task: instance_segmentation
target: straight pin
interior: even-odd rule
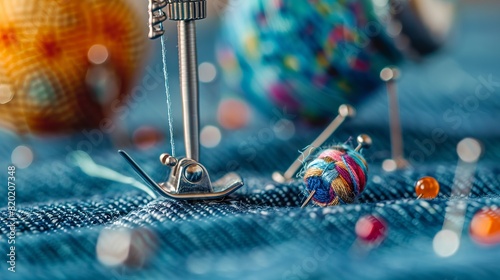
[[[459,250],[461,236],[465,219],[465,214],[467,206],[467,199],[462,199],[449,205],[446,209],[445,218],[442,229],[435,236],[433,240],[433,246],[435,253],[441,257],[449,257],[455,254]],[[471,138],[465,138],[458,143],[457,148],[457,152],[459,159],[456,170],[452,190],[452,197],[466,198],[470,194],[473,184],[477,163],[482,153],[482,146],[478,140]]]
[[[358,152],[363,148],[368,148],[372,145],[372,141],[371,137],[365,134],[362,134],[357,137],[358,146],[355,149],[356,152]],[[309,204],[311,200],[314,196],[316,192],[316,190],[312,190],[309,195],[302,205],[301,208],[303,208]]]
[[[303,208],[308,205],[315,194],[316,192],[316,190],[313,190],[309,195],[302,205],[301,208]]]
[[[362,134],[357,137],[358,146],[357,144],[357,147],[355,149],[356,152],[358,152],[363,148],[367,148],[371,147],[372,143],[372,141],[371,137],[365,134]]]
[[[306,149],[291,165],[283,174],[281,172],[277,171],[272,174],[273,180],[279,183],[283,183],[290,180],[301,167],[303,163],[316,148],[324,144],[327,139],[331,136],[346,119],[354,117],[357,111],[351,106],[346,104],[342,104],[338,110],[339,114],[337,116],[327,127]]]
[[[380,76],[381,80],[385,82],[387,88],[389,107],[390,126],[391,142],[391,159],[384,160],[383,165],[383,169],[387,171],[392,171],[404,168],[409,165],[404,156],[404,152],[402,132],[401,128],[398,97],[396,81],[399,79],[400,75],[399,69],[392,67],[386,67],[381,71]]]

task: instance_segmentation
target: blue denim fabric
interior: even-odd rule
[[[287,141],[277,139],[268,120],[257,121],[244,130],[226,132],[220,145],[213,149],[202,149],[202,161],[214,178],[235,169],[245,179],[245,187],[222,201],[176,201],[165,198],[154,199],[127,185],[88,176],[66,159],[66,145],[73,147],[84,136],[76,134],[68,139],[27,139],[39,158],[28,168],[16,170],[17,235],[16,241],[17,267],[15,274],[7,271],[7,216],[6,187],[1,187],[0,224],[0,279],[171,279],[185,278],[235,279],[499,279],[500,246],[484,247],[473,242],[468,231],[472,216],[482,208],[500,206],[500,169],[498,165],[500,132],[497,114],[500,107],[500,88],[493,85],[489,96],[472,104],[476,88],[490,78],[500,82],[500,55],[496,48],[500,42],[496,29],[500,23],[498,5],[464,8],[457,26],[456,36],[448,51],[430,58],[426,65],[407,64],[403,69],[404,76],[399,86],[405,149],[412,168],[387,174],[380,167],[381,161],[389,156],[390,150],[386,96],[382,90],[357,106],[358,116],[341,127],[331,141],[342,142],[360,133],[369,133],[374,141],[373,148],[364,152],[370,168],[368,185],[356,204],[325,208],[311,206],[299,209],[306,196],[301,179],[285,184],[271,182],[271,172],[285,169],[298,155],[298,150],[307,145],[322,129],[298,123],[295,137]],[[99,235],[104,228],[147,228],[157,237],[156,248],[144,268],[106,267],[97,260],[96,247]],[[465,197],[450,197],[457,166],[456,144],[466,135],[480,139],[486,151],[477,166],[470,195]],[[466,202],[464,227],[458,252],[450,258],[439,258],[433,251],[432,240],[443,224],[446,207]],[[371,250],[360,248],[353,229],[358,218],[367,214],[376,214],[388,222],[388,236],[378,247]],[[106,140],[89,153],[97,163],[129,176],[135,176],[132,170],[118,155]],[[158,153],[168,151],[166,145],[145,152],[130,150],[132,156],[158,181],[167,177],[167,170],[157,162]],[[147,111],[154,102],[156,110],[164,114],[161,89],[130,113],[131,124],[144,115],[144,122],[165,126],[164,117],[149,118]],[[433,176],[441,183],[441,192],[435,200],[415,200],[414,181],[423,176]],[[9,134],[2,134],[0,149],[0,185],[5,186],[9,154],[20,141]],[[436,129],[446,136],[445,141],[435,141]],[[462,178],[457,186],[464,186],[468,182]],[[203,123],[211,123],[214,119],[204,119]]]

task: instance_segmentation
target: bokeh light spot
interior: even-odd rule
[[[249,122],[250,111],[246,103],[242,101],[235,99],[224,99],[219,105],[217,114],[218,122],[223,128],[232,130],[239,129],[245,126]]]
[[[145,150],[149,149],[155,146],[161,142],[164,138],[160,131],[153,127],[147,126],[142,126],[135,130],[133,134],[133,142],[134,144],[138,149]]]
[[[147,265],[151,258],[153,256],[158,245],[158,239],[155,233],[150,230],[144,228],[140,228],[131,230],[121,228],[123,229],[104,229],[99,236],[96,247],[96,254],[99,261],[106,266],[124,266],[132,268],[141,268]]]
[[[383,170],[387,172],[392,172],[396,170],[397,168],[397,164],[395,160],[389,159],[387,159],[383,161],[382,166]]]
[[[216,78],[217,74],[217,70],[213,63],[205,62],[200,64],[198,69],[199,73],[199,78],[200,82],[206,83],[210,83],[211,82]]]
[[[32,150],[29,147],[20,145],[22,146],[20,146],[16,147],[13,151],[11,155],[11,160],[14,165],[18,168],[23,169],[28,167],[32,164],[34,157]]]
[[[99,44],[96,44],[91,47],[90,48],[87,55],[90,62],[94,64],[100,64],[104,63],[108,59],[109,55],[108,49],[104,46]]]
[[[438,232],[435,236],[433,240],[433,248],[436,254],[441,257],[449,257],[455,254],[458,250],[460,243],[459,236],[452,230],[445,229]]]
[[[203,147],[211,148],[215,147],[220,143],[222,136],[219,128],[215,127],[216,126],[206,125],[201,131],[200,135],[200,139],[201,145],[205,146]]]
[[[471,138],[466,138],[462,140],[461,140],[457,146],[457,153],[462,161],[470,163],[474,162],[478,160],[482,153],[482,148],[481,143],[475,139]]]
[[[275,123],[273,127],[273,130],[277,138],[281,140],[286,141],[290,139],[294,136],[296,131],[295,126],[293,122],[287,119],[281,119]]]
[[[10,86],[6,84],[0,84],[0,104],[5,104],[9,102],[13,99],[14,95],[14,92]]]

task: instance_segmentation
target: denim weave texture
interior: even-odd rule
[[[162,197],[155,199],[128,185],[90,176],[66,159],[67,151],[47,152],[66,146],[62,139],[29,139],[27,143],[40,155],[31,166],[16,172],[17,237],[16,242],[16,273],[7,272],[8,221],[6,182],[10,153],[21,141],[7,133],[0,134],[0,195],[0,279],[291,279],[500,279],[500,245],[482,246],[475,243],[469,233],[470,220],[478,210],[500,206],[500,130],[498,122],[500,103],[499,28],[498,5],[474,7],[469,6],[460,13],[455,36],[448,49],[428,59],[427,63],[402,65],[403,78],[398,84],[405,152],[411,164],[410,168],[389,173],[382,170],[381,162],[390,156],[387,98],[383,88],[357,106],[358,116],[342,125],[327,144],[341,143],[364,132],[373,138],[373,147],[363,152],[369,165],[367,187],[357,203],[325,208],[310,205],[304,209],[299,208],[307,195],[301,178],[281,185],[270,180],[272,172],[285,170],[304,148],[321,132],[321,128],[297,123],[294,138],[281,141],[265,118],[240,131],[224,131],[222,141],[215,149],[201,148],[201,162],[206,166],[213,180],[234,169],[244,178],[245,186],[227,198],[213,201],[178,201]],[[111,268],[99,262],[96,252],[98,238],[103,229],[130,228],[146,228],[156,237],[155,246],[146,265],[140,269],[123,266]],[[437,256],[432,247],[433,238],[442,228],[447,207],[461,202],[467,204],[459,251],[448,259]],[[457,168],[456,144],[464,137],[474,137],[481,141],[485,151],[475,170],[470,195],[451,197],[452,187],[466,188],[470,183]],[[352,253],[358,242],[353,228],[360,217],[374,214],[384,219],[388,227],[387,236],[378,247],[359,254]],[[169,151],[167,142],[146,152],[127,148],[133,158],[157,181],[165,179],[169,170],[158,162],[158,154]],[[107,141],[95,147],[89,154],[95,162],[131,177],[140,179]],[[434,200],[416,200],[414,184],[422,176],[432,176],[439,181],[442,190]],[[147,116],[143,122],[166,127],[166,118],[151,119],[147,117],[149,106],[154,103],[165,112],[163,96],[160,88],[146,103],[130,113],[133,117]],[[72,145],[85,138],[81,135],[70,136]],[[481,84],[485,94],[480,99],[474,94]],[[176,131],[177,143],[182,147],[181,131]],[[443,136],[436,141],[436,130]]]

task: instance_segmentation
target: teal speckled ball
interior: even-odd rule
[[[375,8],[371,1],[347,0],[343,1],[335,0],[298,1],[282,0],[254,0],[250,1],[237,1],[235,5],[229,7],[222,31],[222,39],[218,49],[218,59],[224,69],[227,84],[238,91],[248,100],[261,110],[269,113],[277,109],[311,120],[326,118],[336,115],[339,104],[359,102],[382,83],[378,75],[384,67],[398,63],[402,58],[402,53],[396,49],[394,38],[390,37],[386,31],[385,20],[389,14],[389,6]]]

